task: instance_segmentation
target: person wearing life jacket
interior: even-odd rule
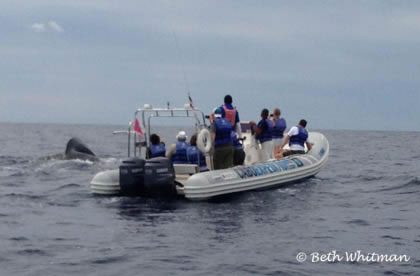
[[[210,115],[211,126],[211,130],[214,147],[213,161],[214,169],[223,169],[233,167],[233,154],[234,156],[233,147],[233,141],[231,136],[232,128],[231,122],[225,118],[222,117],[221,110],[220,108],[217,108],[214,113]]]
[[[256,134],[256,137],[260,144],[262,153],[261,158],[262,158],[261,162],[265,162],[273,158],[273,149],[272,136],[273,126],[272,121],[268,119],[269,111],[265,107],[261,112],[261,119],[257,125],[254,121],[250,121],[250,124]]]
[[[151,145],[149,147],[147,151],[147,158],[164,157],[165,157],[166,151],[165,145],[164,143],[160,141],[160,137],[156,134],[152,134],[150,137],[150,141]]]
[[[187,151],[187,149],[189,145],[186,141],[187,141],[187,136],[185,132],[186,131],[181,131],[177,134],[176,138],[177,140],[176,144],[172,144],[170,148],[166,153],[166,157],[174,163],[172,164],[188,164]]]
[[[275,158],[279,157],[281,153],[281,149],[280,146],[283,140],[284,136],[284,132],[287,127],[287,126],[286,122],[284,118],[280,118],[281,113],[279,108],[275,108],[272,115],[269,116],[272,118],[273,127],[272,138],[274,149],[274,153],[273,153]]]
[[[234,155],[233,162],[234,166],[242,165],[244,164],[245,156],[246,155],[244,149],[243,150],[243,145],[238,138],[236,132],[232,131],[231,134],[233,141]]]
[[[207,171],[208,171],[208,168],[207,168],[205,155],[199,150],[196,143],[197,139],[197,134],[195,134],[191,136],[190,140],[190,144],[187,148],[187,158],[189,163],[198,165],[200,169],[200,172]]]
[[[307,141],[308,137],[308,133],[306,129],[307,121],[302,118],[297,126],[293,126],[289,131],[283,141],[281,145],[280,144],[281,149],[288,143],[290,149],[283,151],[281,157],[285,157],[290,155],[299,154],[305,154],[305,144],[309,152],[312,148],[312,144]]]
[[[232,96],[227,94],[224,98],[224,103],[223,105],[219,107],[222,117],[223,118],[227,119],[231,124],[233,130],[237,133],[239,138],[243,137],[242,136],[241,128],[240,123],[239,114],[237,110],[232,104]]]

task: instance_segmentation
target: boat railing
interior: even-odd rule
[[[130,151],[131,137],[133,134],[133,145],[134,143],[133,152],[133,156],[141,156],[143,147],[147,148],[150,146],[151,120],[154,118],[190,118],[195,119],[195,126],[198,130],[207,127],[206,120],[206,116],[204,112],[188,104],[184,104],[184,108],[170,108],[169,106],[166,108],[153,108],[150,104],[145,104],[143,108],[137,109],[134,114],[134,122],[140,117],[143,128],[143,137],[138,133],[134,129],[135,123],[134,123],[130,122],[128,130],[128,157],[130,157]]]

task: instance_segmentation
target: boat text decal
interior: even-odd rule
[[[233,169],[238,175],[242,179],[258,176],[268,175],[273,173],[290,170],[295,168],[304,166],[303,162],[296,158],[289,160],[280,160],[261,164],[257,164],[245,167],[237,167]]]
[[[302,167],[304,165],[302,161],[301,160],[296,158],[292,158],[291,160],[295,162],[298,167]]]

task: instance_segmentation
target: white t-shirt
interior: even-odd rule
[[[292,126],[294,127],[291,127],[287,134],[287,135],[291,137],[291,136],[298,135],[299,131],[298,127],[296,126]],[[305,148],[298,144],[293,144],[290,146],[290,150],[299,151],[304,151],[305,149]]]

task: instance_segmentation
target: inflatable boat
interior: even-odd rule
[[[211,141],[206,123],[206,116],[199,110],[187,105],[183,108],[153,108],[149,105],[145,105],[145,107],[136,111],[134,115],[134,122],[138,121],[137,116],[141,115],[145,133],[144,141],[139,141],[139,134],[132,130],[134,125],[130,123],[128,131],[128,158],[122,162],[118,169],[109,170],[97,173],[91,181],[91,190],[94,194],[107,195],[138,196],[173,196],[196,200],[201,200],[223,195],[252,190],[272,188],[307,178],[316,175],[326,163],[329,155],[329,143],[325,136],[318,132],[309,132],[308,142],[312,143],[312,148],[304,154],[294,155],[278,160],[274,159],[261,162],[259,145],[249,127],[248,122],[241,122],[244,140],[243,145],[246,156],[244,165],[221,170],[212,170]],[[209,171],[200,172],[200,166],[193,164],[174,164],[166,158],[162,157],[150,159],[145,159],[142,149],[149,147],[150,120],[157,117],[171,118],[188,117],[193,118],[196,122],[195,126],[199,134],[197,144],[201,151],[205,153]],[[130,151],[131,142],[133,146]]]

